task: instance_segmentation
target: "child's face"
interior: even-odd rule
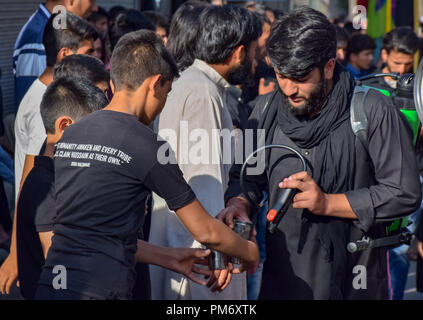
[[[361,51],[357,54],[351,54],[352,61],[354,59],[355,64],[359,67],[360,70],[368,70],[371,66],[374,56],[374,50],[370,49],[366,49],[366,50]]]

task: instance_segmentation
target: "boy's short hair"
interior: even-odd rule
[[[80,120],[83,116],[103,108],[109,103],[104,93],[91,82],[87,80],[79,78],[74,79],[68,78],[59,78],[49,85],[45,93],[41,102],[40,109],[41,115],[47,134],[55,134],[55,121],[62,116],[67,116],[73,119],[75,122]]]
[[[78,50],[84,40],[90,40],[94,41],[99,37],[94,27],[86,21],[70,12],[66,12],[66,28],[64,29],[58,28],[54,25],[56,20],[54,19],[58,19],[58,14],[53,14],[49,19],[45,27],[43,37],[43,43],[46,53],[47,66],[52,67],[56,64],[58,52],[63,48],[68,48],[73,51]]]
[[[416,34],[411,28],[407,26],[399,27],[392,30],[384,36],[382,44],[382,49],[385,49],[389,55],[391,49],[401,53],[411,55],[415,54],[418,49],[419,49],[420,41]]]
[[[108,17],[110,21],[114,22],[119,14],[122,12],[126,11],[126,8],[122,6],[117,5],[110,8],[108,12]]]
[[[93,22],[95,23],[100,20],[106,18],[108,21],[109,15],[108,17],[108,12],[102,7],[98,7],[98,11],[97,12],[93,12],[87,19],[89,22]]]
[[[148,30],[140,30],[126,34],[120,39],[115,48],[112,55],[110,73],[112,81],[117,92],[123,89],[136,90],[149,76],[160,74],[162,75],[162,84],[166,81],[171,80],[178,76],[178,70],[175,62],[170,53],[166,50],[160,37],[155,32]]]
[[[363,34],[354,34],[350,39],[348,44],[347,55],[347,59],[349,59],[349,56],[354,53],[354,54],[358,54],[363,51],[366,50],[375,50],[376,46],[375,42],[370,36]]]
[[[112,51],[115,47],[120,38],[124,35],[131,32],[143,29],[155,31],[155,28],[148,18],[143,14],[139,11],[134,9],[129,9],[120,13],[116,18],[116,20],[111,28],[110,33],[110,40]]]
[[[143,14],[148,18],[150,22],[156,29],[158,28],[162,28],[168,32],[169,30],[169,20],[165,15],[160,13],[156,11],[142,11]]]
[[[77,77],[89,80],[95,84],[102,82],[109,83],[110,77],[109,73],[106,68],[102,61],[97,58],[87,55],[71,55],[66,57],[60,62],[55,65],[54,70],[54,79],[66,77],[73,78],[77,78]]]

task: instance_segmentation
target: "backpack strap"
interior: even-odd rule
[[[367,154],[369,150],[368,133],[368,120],[364,110],[365,101],[369,91],[369,90],[373,88],[356,85],[354,91],[351,102],[351,111],[350,113],[352,129],[355,135],[359,140],[365,148]],[[387,234],[396,234],[402,230],[408,223],[408,216],[401,218],[393,220],[392,224],[386,227]]]
[[[364,103],[370,88],[356,85],[354,89],[353,95],[351,101],[351,111],[350,116],[352,129],[356,137],[358,138],[368,152],[368,120],[364,110]]]

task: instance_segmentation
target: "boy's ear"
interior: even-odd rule
[[[349,60],[354,63],[356,62],[357,58],[357,54],[355,53],[351,53],[349,56]]]
[[[55,123],[55,129],[56,133],[58,133],[62,134],[66,128],[74,123],[73,119],[67,116],[62,116],[58,118]]]
[[[73,55],[74,53],[71,49],[67,48],[61,48],[57,56],[57,62],[61,62],[66,56]]]
[[[271,63],[269,58],[266,54],[265,61],[269,67],[270,65],[271,67]]]
[[[162,75],[160,74],[156,75],[153,75],[151,80],[149,86],[150,91],[152,92],[154,96],[157,96],[158,90],[159,90],[163,87],[162,82]]]
[[[382,49],[381,52],[381,58],[384,63],[386,63],[388,59],[388,53],[386,49]]]
[[[115,87],[113,81],[110,79],[109,83],[110,81],[110,88],[113,95],[114,95],[115,91]]]

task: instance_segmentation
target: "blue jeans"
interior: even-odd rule
[[[393,300],[403,300],[404,292],[408,276],[409,264],[410,264],[409,260],[407,256],[408,245],[402,245],[389,251],[389,266],[393,296],[392,295]]]
[[[398,247],[389,250],[389,267],[391,282],[393,297],[392,295],[393,300],[402,300],[404,295],[404,291],[406,286],[407,281],[410,262],[407,255],[408,245],[402,245]],[[407,228],[413,233],[419,222],[421,217],[422,205],[421,205],[420,209],[413,213],[409,217],[409,222],[411,223]]]
[[[247,300],[257,300],[260,291],[263,266],[266,256],[266,249],[265,245],[266,233],[266,225],[267,221],[266,217],[268,208],[266,204],[260,208],[258,214],[257,213],[256,230],[257,234],[256,239],[258,245],[260,257],[260,262],[257,271],[253,274],[248,275],[247,280]]]

